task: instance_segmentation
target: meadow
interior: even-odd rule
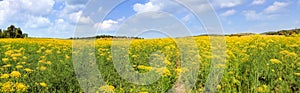
[[[226,64],[221,66],[224,70],[219,84],[215,86],[217,92],[223,92],[227,93],[232,92],[236,93],[245,92],[262,92],[283,93],[300,92],[300,37],[271,36],[251,35],[253,36],[231,37],[226,37]],[[0,92],[9,93],[14,92],[18,93],[23,92],[37,93],[52,92],[58,93],[73,92],[79,93],[85,91],[81,88],[77,79],[72,58],[72,40],[54,39],[36,39],[26,38],[24,39],[0,39]],[[139,39],[133,40],[128,51],[131,66],[133,70],[141,73],[145,73],[152,70],[162,76],[157,81],[147,85],[138,85],[130,82],[121,77],[118,73],[113,62],[112,49],[112,40],[108,39],[97,39],[95,42],[95,55],[99,73],[107,85],[98,87],[96,92],[137,93],[149,93],[166,92],[175,85],[180,73],[183,73],[190,68],[182,68],[178,67],[178,63],[182,57],[177,46],[173,39],[168,38],[164,39],[157,39],[141,40]],[[205,83],[210,72],[212,58],[216,58],[216,56],[212,55],[209,37],[205,36],[194,37],[198,49],[190,51],[199,55],[199,60],[194,62],[199,62],[199,69],[197,69],[197,79],[195,85],[193,85],[191,93],[198,93],[205,90]],[[153,68],[149,62],[151,56],[157,56],[153,59],[160,63],[166,67],[157,66]],[[121,44],[115,46],[123,46]]]

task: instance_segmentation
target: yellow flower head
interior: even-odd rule
[[[33,71],[33,70],[29,68],[25,68],[24,70],[28,73],[34,72]]]
[[[223,87],[221,85],[217,85],[217,89],[219,90]]]
[[[7,68],[13,66],[11,64],[7,64],[1,67]]]
[[[257,92],[264,92],[264,91],[263,87],[258,87],[257,90]]]
[[[48,54],[52,54],[52,50],[46,50],[45,53]]]
[[[7,58],[2,58],[2,60],[4,63],[9,61],[9,59]]]
[[[39,83],[39,85],[43,87],[47,87],[47,84],[43,82]]]
[[[27,59],[27,57],[25,56],[21,57],[24,59]]]
[[[169,60],[165,59],[164,62],[165,64],[170,65],[171,65],[171,62]]]
[[[17,78],[21,77],[21,73],[17,71],[12,71],[10,75],[13,77]]]
[[[46,64],[51,65],[53,63],[51,61],[47,61]]]
[[[102,92],[107,93],[113,93],[115,88],[116,87],[109,85],[104,85],[106,86],[102,86],[98,89]]]
[[[9,78],[9,74],[2,74],[0,77],[2,79],[4,79]]]
[[[280,60],[276,59],[272,59],[269,61],[273,64],[281,64],[282,62]]]
[[[5,82],[3,85],[2,83],[1,92],[14,92],[15,90],[13,88],[13,83],[11,82]]]
[[[300,73],[294,73],[295,75],[300,77]]]
[[[65,55],[66,60],[67,59],[70,59],[70,56],[69,55]]]
[[[38,70],[44,71],[48,68],[44,66],[42,66],[38,68],[40,69]]]
[[[18,58],[16,57],[12,57],[12,58],[15,62]]]
[[[149,70],[153,69],[151,67],[147,66],[139,65],[137,68],[149,71]]]
[[[28,87],[29,86],[24,85],[26,84],[20,83],[16,83],[14,86],[18,92],[22,92],[27,91]]]
[[[157,67],[156,72],[164,76],[171,76],[171,73],[168,69],[164,67],[165,68],[158,68]]]
[[[17,65],[16,68],[19,69],[24,67],[21,65]]]

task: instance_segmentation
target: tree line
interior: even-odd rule
[[[260,33],[260,35],[276,35],[287,36],[291,36],[300,35],[300,29],[292,29],[290,30],[283,30],[272,32],[268,32]],[[225,36],[242,36],[255,35],[255,33],[238,33],[236,34],[229,34]]]
[[[264,35],[283,35],[288,36],[296,34],[300,34],[300,29],[292,29],[290,30],[283,30],[275,32],[269,32],[261,33]]]
[[[90,37],[77,37],[73,38],[73,37],[69,39],[90,39],[97,38],[95,39],[106,38],[106,39],[109,38],[124,39],[143,39],[145,38],[138,37],[134,37],[122,36],[118,36],[104,35],[96,35],[98,36]]]
[[[0,38],[24,38],[28,37],[28,34],[22,32],[21,28],[20,27],[16,28],[14,25],[10,25],[9,28],[8,26],[6,30],[4,30],[0,29]]]

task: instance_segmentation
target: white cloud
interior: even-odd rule
[[[253,0],[252,4],[255,5],[260,5],[265,3],[267,1],[265,0]]]
[[[51,23],[49,19],[44,17],[32,17],[34,16],[30,17],[28,21],[26,22],[25,27],[28,28],[33,28],[34,29],[39,28],[43,28],[51,25]]]
[[[25,26],[28,27],[32,28],[39,27],[44,27],[44,25],[50,23],[49,19],[45,18],[45,16],[49,15],[52,11],[52,9],[54,5],[54,0],[12,0],[4,0],[0,2],[0,24],[4,25],[15,24],[33,24],[33,26]],[[37,24],[40,23],[42,24]]]
[[[66,0],[67,3],[72,5],[76,5],[83,4],[83,5],[87,3],[89,0]]]
[[[153,5],[152,2],[147,2],[149,3],[142,4],[138,3],[133,6],[134,11],[138,12],[139,13],[144,12],[155,11],[159,11],[161,9],[160,6],[156,5]]]
[[[243,13],[247,20],[256,20],[261,18],[262,14],[260,13],[255,12],[257,11],[251,10],[245,10],[247,11],[243,11]]]
[[[237,6],[242,4],[243,2],[243,0],[212,0],[212,3],[216,6],[220,7],[221,8],[228,8]]]
[[[285,2],[279,2],[275,1],[272,5],[269,6],[261,12],[257,12],[253,10],[249,10],[243,11],[243,13],[247,20],[261,20],[274,19],[276,17],[280,16],[280,13],[279,12],[283,9],[289,5],[289,3]],[[279,14],[276,14],[277,13]]]
[[[81,24],[88,24],[93,23],[93,20],[89,17],[85,16],[81,16],[78,20],[78,23]]]
[[[243,13],[247,20],[271,20],[276,18],[280,16],[280,14],[270,14],[262,12],[257,12],[253,10],[245,10],[247,11],[243,11]]]
[[[203,0],[183,0],[185,1],[177,0],[173,1],[169,0],[148,0],[150,1],[144,4],[140,4],[138,3],[133,6],[135,11],[139,12],[140,11],[163,11],[168,12],[174,14],[186,14],[190,13],[189,9],[188,9],[180,4],[176,3],[176,2],[188,4],[188,6],[191,6],[191,8],[200,10],[195,12],[208,12],[209,8],[211,7],[210,3]],[[152,7],[152,9],[151,9],[147,7]],[[177,11],[174,11],[175,10]]]
[[[229,10],[221,14],[221,16],[226,16],[224,17],[234,15],[236,12],[236,10],[232,9],[230,10]]]
[[[286,7],[287,5],[288,7],[288,3],[286,2],[279,2],[275,1],[273,4],[265,9],[264,12],[268,13],[272,13],[277,12],[282,9]]]
[[[113,31],[117,30],[120,25],[121,22],[124,21],[125,17],[122,17],[122,18],[115,20],[110,20],[112,19],[106,20],[102,21],[104,22],[99,22],[94,24],[94,28],[98,28],[103,31]]]
[[[14,2],[11,2],[13,7],[14,5],[12,4],[15,4],[17,2],[19,2],[20,11],[25,11],[29,13],[29,14],[40,15],[48,15],[50,13],[55,2],[52,0],[22,0],[20,1],[18,0]]]
[[[241,3],[237,2],[229,2],[227,3],[221,3],[220,7],[223,8],[229,7],[233,7],[239,5]]]
[[[78,20],[82,14],[82,11],[77,11],[79,12],[70,13],[67,18],[70,18],[68,19],[74,23],[77,23]]]

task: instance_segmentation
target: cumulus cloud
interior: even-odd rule
[[[261,12],[257,12],[253,10],[247,10],[243,11],[243,13],[247,20],[262,20],[271,19],[281,14],[277,14],[275,13],[280,13],[281,9],[282,10],[290,4],[287,2],[281,2],[275,1],[274,3],[266,8]]]
[[[134,11],[138,12],[139,13],[144,12],[155,11],[159,11],[161,9],[159,5],[153,5],[152,2],[147,2],[149,3],[142,4],[138,3],[133,6]]]
[[[232,9],[230,10],[229,10],[221,14],[221,16],[225,16],[223,17],[234,15],[236,12],[236,10]]]
[[[39,28],[43,28],[47,27],[51,25],[51,23],[49,19],[45,17],[32,17],[34,16],[30,17],[28,21],[26,22],[25,27],[28,28],[35,28],[33,29]]]
[[[255,0],[251,3],[254,5],[260,5],[265,3],[267,1],[265,0]]]
[[[55,2],[52,0],[14,0],[4,0],[0,2],[0,24],[11,23],[11,22],[20,23],[31,23],[26,21],[32,21],[29,19],[41,19],[41,16],[45,16],[49,15],[52,11],[52,8]]]
[[[253,10],[246,10],[244,11],[243,12],[243,13],[247,20],[268,20],[273,19],[281,15],[279,14],[270,14],[263,12],[257,12]]]
[[[69,20],[70,21],[73,23],[82,24],[86,24],[93,23],[93,21],[90,17],[84,16],[82,16],[82,11],[77,11],[79,12],[73,12],[75,13],[66,14],[69,16],[67,17]]]
[[[212,3],[216,6],[220,7],[221,8],[228,8],[237,6],[242,4],[243,2],[243,0],[212,0]]]
[[[121,22],[124,21],[125,17],[115,20],[110,19],[108,20],[104,20],[103,22],[99,22],[94,24],[94,28],[98,28],[103,31],[113,31],[117,30],[120,25]]]
[[[287,5],[288,7],[288,3],[286,2],[279,2],[277,1],[275,2],[264,10],[264,12],[268,13],[272,13],[277,12],[282,9],[286,7]]]
[[[167,0],[149,0],[149,2],[142,4],[138,3],[133,6],[133,8],[136,12],[143,11],[141,12],[148,11],[163,11],[176,14],[180,14],[189,13],[189,9],[188,9],[180,4],[180,3],[184,3],[189,5],[190,6],[194,9],[196,9],[200,10],[195,12],[207,12],[211,6],[210,3],[207,2],[203,0],[183,0],[185,1],[177,0],[173,1]],[[175,10],[177,11],[174,11]]]
[[[243,13],[247,20],[256,20],[261,18],[262,16],[262,14],[260,13],[255,12],[257,11],[251,10],[245,10],[247,11],[243,11]]]
[[[66,0],[67,3],[71,5],[77,5],[81,4],[85,4],[90,0]]]

